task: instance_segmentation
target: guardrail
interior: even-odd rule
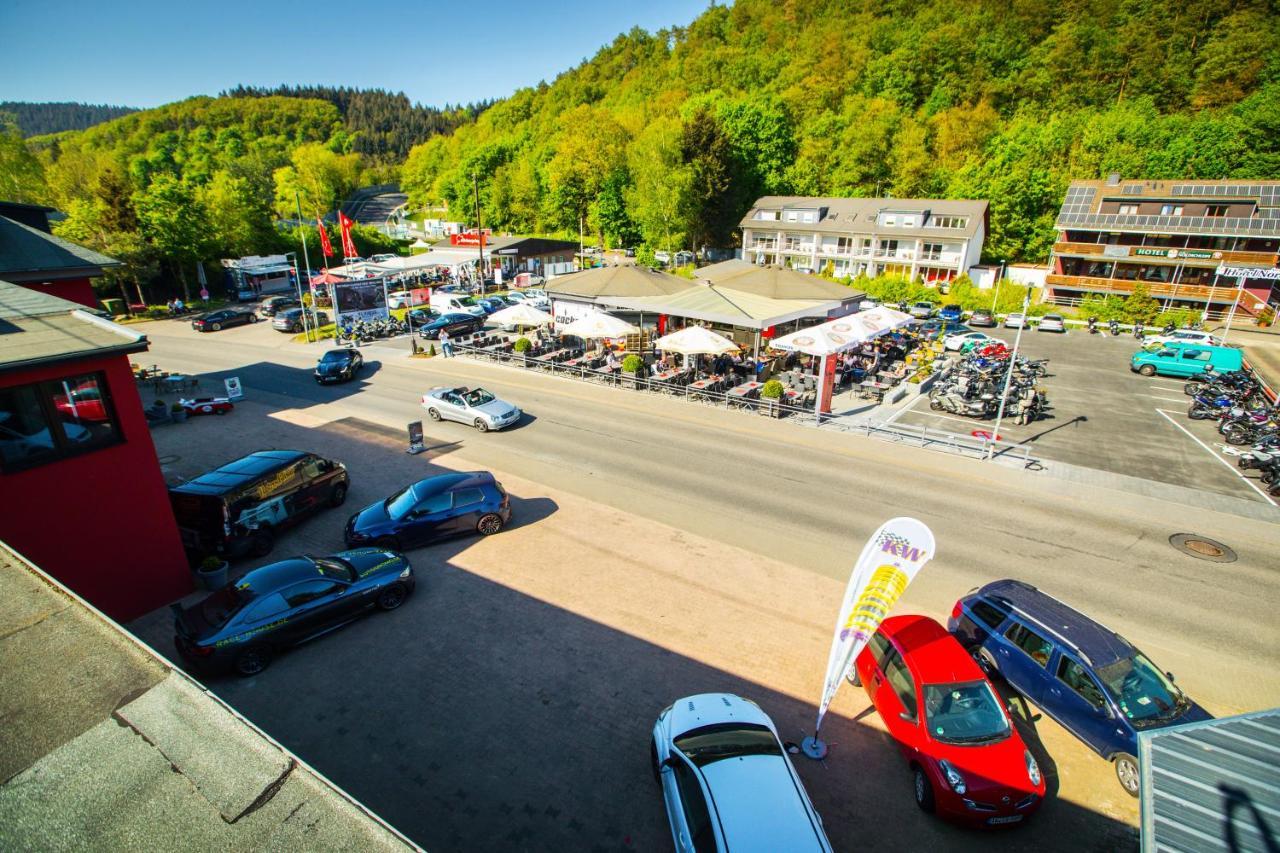
[[[1004,441],[963,435],[916,425],[895,423],[882,423],[871,421],[861,421],[849,423],[832,421],[824,425],[847,432],[861,434],[877,439],[920,447],[924,449],[951,453],[978,459],[996,458],[1020,462],[1024,468],[1038,470],[1042,467],[1039,459],[1031,457],[1031,446]]]

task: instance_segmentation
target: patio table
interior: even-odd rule
[[[726,397],[729,403],[735,405],[747,405],[747,402],[758,394],[759,390],[763,387],[763,383],[753,381],[749,381],[738,385],[730,389],[726,393]]]

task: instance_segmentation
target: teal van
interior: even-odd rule
[[[1170,343],[1154,350],[1140,350],[1131,357],[1131,369],[1145,376],[1160,375],[1179,377],[1187,377],[1203,373],[1207,370],[1219,373],[1241,370],[1243,363],[1242,351],[1236,348],[1187,343]]]

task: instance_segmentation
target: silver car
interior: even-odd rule
[[[1046,314],[1040,320],[1037,326],[1037,331],[1051,331],[1061,333],[1066,333],[1065,322],[1063,316],[1059,314]]]
[[[518,407],[501,400],[483,388],[449,387],[440,386],[428,391],[422,398],[422,404],[433,421],[450,420],[473,426],[481,432],[503,429],[519,421],[522,413]]]

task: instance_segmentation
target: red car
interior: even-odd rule
[[[222,415],[232,410],[235,405],[227,398],[199,398],[179,400],[179,404],[186,410],[189,416],[204,414],[213,414]]]
[[[917,804],[926,812],[937,812],[956,821],[984,826],[1021,823],[1041,805],[1046,788],[1038,765],[1009,719],[1004,703],[976,662],[943,626],[926,616],[909,615],[887,618],[854,662],[857,676],[912,769]]]
[[[81,384],[70,390],[69,394],[53,395],[53,401],[56,409],[64,415],[73,420],[83,421],[104,422],[110,420],[97,381],[89,381]]]

